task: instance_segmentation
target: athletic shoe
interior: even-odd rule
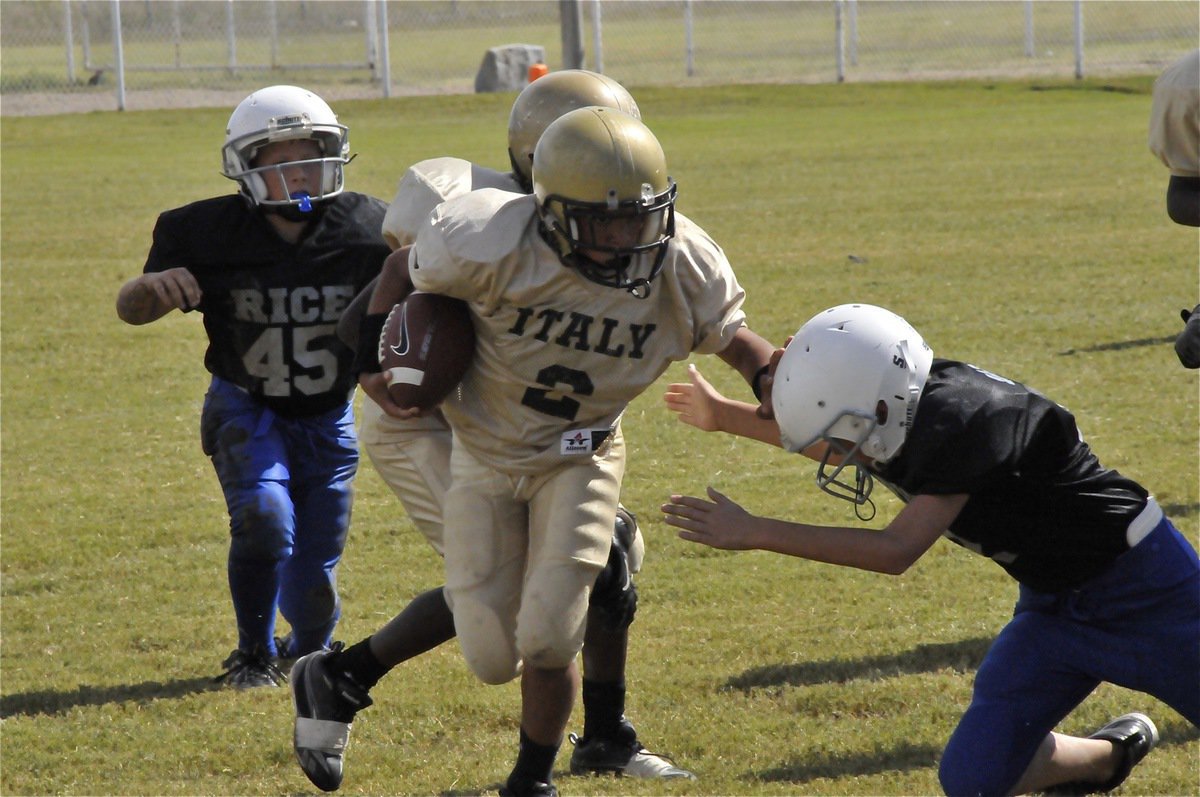
[[[650,752],[638,741],[609,740],[600,738],[590,739],[571,733],[569,738],[574,747],[570,761],[570,771],[574,775],[611,773],[620,776],[672,779],[696,779],[695,774],[677,766],[666,756]]]
[[[503,786],[499,790],[500,797],[558,797],[557,787],[552,783],[517,778],[511,775]]]
[[[1129,713],[1112,720],[1087,738],[1109,740],[1121,751],[1122,755],[1113,776],[1106,782],[1074,782],[1058,785],[1048,790],[1052,795],[1081,795],[1111,792],[1120,786],[1127,778],[1135,766],[1143,760],[1159,741],[1159,732],[1149,716],[1139,713]]]
[[[214,682],[223,683],[238,689],[244,689],[260,687],[277,687],[287,682],[287,677],[279,667],[276,660],[259,647],[252,651],[234,650],[222,664],[225,671],[214,679]]]
[[[343,673],[332,671],[327,665],[327,659],[342,648],[341,643],[335,643],[332,649],[310,653],[297,660],[291,671],[291,688],[296,716],[294,730],[294,749],[299,765],[313,784],[324,791],[333,791],[339,788],[343,777],[344,752],[347,746],[352,722],[356,712],[371,705],[372,701],[366,690]]]

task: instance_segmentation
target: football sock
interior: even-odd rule
[[[389,670],[379,662],[370,649],[369,636],[331,657],[330,667],[341,671],[366,690],[371,689]]]
[[[624,718],[626,686],[624,681],[610,682],[601,682],[589,680],[585,677],[582,682],[582,699],[584,711],[584,726],[583,737],[589,739],[594,738],[617,739],[632,742],[636,735],[629,739],[623,738],[630,733],[624,729],[628,727],[632,732],[632,727]]]
[[[227,567],[229,584],[239,635],[238,648],[249,653],[259,648],[271,655],[276,655],[274,640],[274,623],[277,610],[277,598],[279,579],[279,566],[270,561],[234,559],[230,557]]]
[[[522,726],[519,737],[520,741],[519,751],[516,763],[508,781],[551,783],[553,766],[559,749],[558,745],[540,745],[530,739]]]

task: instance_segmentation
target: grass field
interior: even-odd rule
[[[148,328],[125,327],[112,310],[117,288],[141,269],[158,211],[233,188],[219,174],[219,150],[229,109],[2,119],[0,470],[3,525],[0,594],[0,794],[291,794],[312,792],[290,752],[292,706],[283,689],[239,693],[209,684],[236,639],[224,575],[227,532],[223,501],[198,441],[204,337],[199,319],[175,314]],[[816,310],[849,300],[881,303],[908,317],[941,356],[965,359],[1033,385],[1070,407],[1102,460],[1146,484],[1195,543],[1199,527],[1197,374],[1180,368],[1169,343],[1179,328],[1178,310],[1197,302],[1198,235],[1168,221],[1162,203],[1167,171],[1145,149],[1150,78],[1096,83],[971,83],[713,88],[682,91],[633,89],[680,185],[680,208],[721,241],[746,287],[752,327],[780,341]],[[761,445],[694,431],[675,422],[661,404],[661,387],[685,374],[679,363],[629,410],[625,428],[631,451],[623,502],[640,515],[649,550],[630,659],[628,712],[647,744],[699,773],[696,783],[653,783],[569,777],[561,754],[563,794],[933,794],[940,750],[969,697],[974,668],[1011,611],[1016,588],[996,566],[943,541],[903,577],[887,578],[755,553],[732,554],[697,548],[675,538],[654,512],[670,491],[698,492],[709,482],[755,511],[828,523],[853,522],[847,507],[815,490],[811,465]],[[377,703],[356,722],[343,794],[466,794],[493,793],[515,755],[518,690],[477,684],[452,644],[399,668],[372,693]],[[352,188],[388,198],[404,165],[447,152],[502,168],[509,95],[345,102],[336,109],[353,130]],[[440,581],[439,564],[370,467],[363,463],[350,542],[340,574],[345,613],[338,637],[354,641],[374,630],[413,594]],[[1085,732],[1127,709],[1146,711],[1158,721],[1164,744],[1134,773],[1122,794],[1194,795],[1200,792],[1200,731],[1152,699],[1106,685],[1063,724],[1066,732]],[[715,359],[698,359],[705,372],[726,391],[743,390]],[[897,509],[885,501],[874,527]]]

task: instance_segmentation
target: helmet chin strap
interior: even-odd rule
[[[638,278],[631,283],[627,289],[635,298],[642,299],[648,298],[651,290],[651,285],[650,281],[644,278]]]

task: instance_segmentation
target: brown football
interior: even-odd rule
[[[460,382],[474,355],[475,333],[469,310],[463,301],[442,295],[416,291],[394,306],[388,315],[379,342],[379,359],[393,401],[402,408],[416,407],[427,410],[439,404]]]

